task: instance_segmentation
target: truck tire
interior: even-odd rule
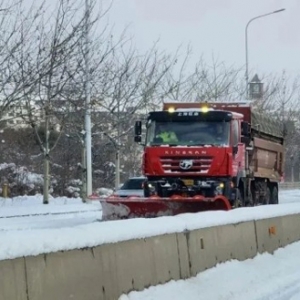
[[[234,202],[234,208],[244,207],[242,206],[244,206],[244,202],[242,196],[242,194],[239,188],[237,188],[236,191],[236,198]]]
[[[278,204],[279,200],[278,199],[278,188],[275,186],[274,186],[271,193],[271,200],[270,204]]]
[[[245,203],[245,206],[249,207],[253,207],[254,205],[254,195],[252,189],[250,188],[249,192],[248,199]]]
[[[271,199],[272,201],[271,194],[271,190],[269,186],[267,186],[266,189],[266,196],[263,202],[264,205],[268,205],[271,204]]]

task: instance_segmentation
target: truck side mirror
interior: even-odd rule
[[[251,141],[251,138],[250,137],[242,136],[241,138],[241,142],[245,144],[247,146],[249,146]]]
[[[247,137],[250,136],[251,132],[251,125],[247,122],[243,121],[241,124],[241,131],[242,135]]]
[[[142,122],[140,121],[136,121],[135,124],[135,136],[141,136],[142,132]]]
[[[140,135],[136,135],[134,138],[134,140],[136,143],[140,143],[142,139]]]

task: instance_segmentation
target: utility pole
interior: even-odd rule
[[[44,109],[45,113],[45,138],[44,157],[44,181],[43,200],[43,204],[48,204],[49,202],[49,187],[50,183],[49,168],[49,136],[50,138],[49,129],[50,107],[50,106],[47,102]]]
[[[92,169],[91,136],[91,115],[90,100],[91,96],[90,73],[90,41],[89,37],[90,31],[90,4],[89,0],[85,0],[85,5],[86,13],[85,20],[85,73],[86,77],[85,92],[86,99],[85,112],[85,132],[86,154],[86,167],[87,185],[86,190],[88,198],[92,193]]]
[[[115,185],[116,191],[119,187],[120,183],[120,132],[120,98],[118,94],[117,109],[117,134],[116,153],[116,158],[115,165],[116,163],[115,170]]]
[[[249,82],[249,73],[248,66],[249,68],[248,50],[248,28],[251,22],[260,18],[261,18],[278,13],[285,11],[285,9],[280,9],[272,12],[257,16],[249,20],[245,28],[245,48],[246,66],[245,76],[246,84],[246,96],[248,100],[249,98],[249,90],[248,86]]]
[[[290,157],[291,163],[291,182],[294,183],[294,157],[293,153]]]

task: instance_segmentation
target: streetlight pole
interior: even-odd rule
[[[269,13],[257,16],[249,20],[245,28],[245,41],[246,67],[245,77],[246,81],[246,96],[248,100],[249,94],[249,90],[248,86],[249,82],[248,65],[249,65],[248,58],[248,28],[251,22],[257,19],[261,18],[277,13],[279,13],[285,10],[286,9],[280,9]]]
[[[86,11],[85,22],[85,72],[86,78],[85,91],[86,95],[85,116],[85,129],[86,163],[86,171],[87,185],[86,187],[87,197],[92,194],[92,170],[91,147],[91,120],[90,97],[91,92],[90,79],[90,42],[89,38],[90,24],[90,5],[89,0],[85,0],[85,7]]]

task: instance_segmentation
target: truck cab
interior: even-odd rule
[[[162,111],[149,112],[146,122],[146,134],[144,146],[143,165],[143,172],[147,179],[144,185],[144,192],[146,197],[154,195],[165,198],[176,196],[193,197],[199,195],[206,197],[214,197],[218,195],[225,195],[233,205],[237,197],[237,178],[245,177],[245,148],[249,142],[247,138],[250,133],[249,124],[243,121],[243,115],[236,112],[209,108],[206,104],[198,107],[186,108],[178,108],[171,106]],[[141,142],[141,122],[137,121],[135,127],[136,131],[135,142]]]

